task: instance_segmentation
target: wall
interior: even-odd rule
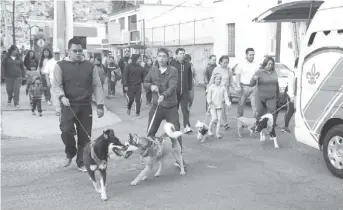
[[[197,78],[200,83],[204,83],[203,74],[203,72],[208,62],[208,58],[213,52],[213,44],[206,44],[202,45],[188,45],[180,46],[185,49],[187,54],[190,54],[192,58],[192,62],[195,68],[197,74]],[[158,48],[154,47],[155,48],[150,48],[146,49],[146,54],[150,57],[154,58],[156,57]],[[168,49],[173,51],[175,55],[175,50],[179,47],[175,46],[172,46],[174,47],[167,47]]]
[[[276,23],[258,23],[251,21],[256,17],[263,13],[268,9],[277,5],[277,0],[264,0],[262,4],[255,0],[240,0],[239,2],[225,1],[214,3],[215,17],[214,19],[216,31],[214,34],[214,53],[218,56],[223,55],[228,53],[228,38],[227,23],[235,23],[236,25],[235,57],[231,58],[230,65],[231,66],[244,59],[245,53],[245,49],[252,46],[255,50],[255,59],[257,62],[261,62],[264,55],[275,55],[275,47]],[[292,69],[295,59],[293,50],[294,43],[293,38],[292,23],[282,23],[281,42],[280,62],[282,62]],[[301,42],[304,33],[304,28],[305,24],[301,22],[299,34]],[[288,2],[294,0],[283,0],[283,2]]]
[[[194,43],[194,21],[195,19],[199,20],[213,17],[213,13],[211,8],[201,7],[178,7],[177,9],[171,10],[174,6],[148,5],[142,5],[140,9],[141,18],[145,20],[145,29],[146,27],[145,36],[148,42],[154,41],[153,45],[164,45],[164,38],[167,45],[177,45],[180,43],[181,45]],[[196,22],[196,28],[195,28],[197,43],[209,43],[213,42],[212,37],[212,33],[214,25],[213,21],[208,21]],[[179,23],[183,23],[185,22],[190,22],[185,24],[178,25]],[[167,26],[165,30],[163,26]],[[180,42],[179,39],[179,34],[180,36]]]

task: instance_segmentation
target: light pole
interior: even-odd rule
[[[12,31],[13,41],[13,45],[16,45],[15,30],[15,0],[13,0],[12,7],[13,11],[12,16],[13,20],[12,21],[12,27],[13,33]]]

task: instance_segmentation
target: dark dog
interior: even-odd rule
[[[101,200],[107,200],[106,189],[106,173],[108,156],[114,153],[118,156],[121,156],[127,158],[133,153],[131,152],[124,152],[127,148],[120,141],[115,135],[113,129],[106,129],[99,137],[93,141],[87,143],[84,149],[83,159],[84,163],[89,175],[94,187],[97,192],[101,193]],[[96,169],[100,171],[100,188],[96,181],[95,174]]]
[[[269,113],[263,115],[257,123],[256,122],[255,132],[259,132],[260,134],[260,141],[265,141],[265,136],[268,135],[270,136],[270,140],[274,141],[274,146],[275,148],[279,148],[274,126],[273,127],[274,123],[273,115]]]

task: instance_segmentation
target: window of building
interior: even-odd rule
[[[131,15],[133,16],[129,16],[128,19],[128,27],[129,31],[136,31],[137,29],[137,15]]]
[[[228,24],[228,56],[231,57],[235,57],[235,23],[232,23]]]
[[[125,18],[123,17],[121,18],[119,18],[120,28],[121,30],[125,29]]]

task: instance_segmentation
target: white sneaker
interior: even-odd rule
[[[210,131],[208,131],[208,136],[213,136],[214,134]]]
[[[192,132],[192,129],[188,126],[186,126],[185,130],[184,128],[184,133],[188,133]]]

